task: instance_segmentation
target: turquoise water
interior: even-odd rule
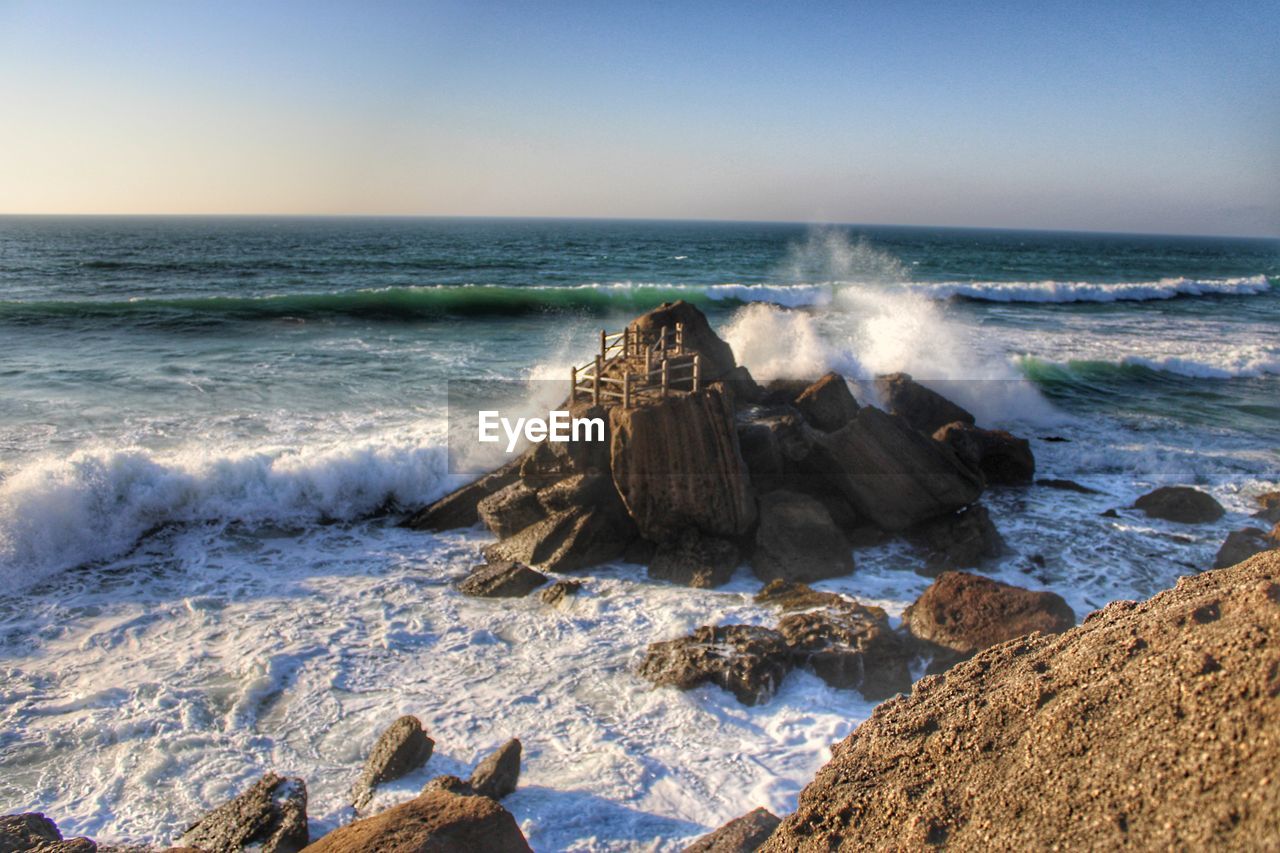
[[[446,382],[456,379],[560,380],[592,354],[596,335],[669,298],[697,302],[757,377],[813,376],[833,367],[856,379],[901,369],[946,386],[983,421],[1032,437],[1041,476],[1077,479],[1103,492],[1095,497],[1042,489],[993,491],[985,498],[1012,551],[990,571],[1020,585],[1058,590],[1081,615],[1116,598],[1144,596],[1209,563],[1227,530],[1245,524],[1255,493],[1280,487],[1280,243],[1273,241],[755,224],[392,219],[0,218],[0,766],[0,802],[54,813],[67,828],[113,840],[166,841],[201,809],[268,767],[306,776],[319,830],[350,819],[343,802],[364,745],[395,713],[420,713],[441,744],[433,773],[456,772],[510,734],[525,739],[527,786],[508,802],[537,849],[663,849],[758,804],[785,812],[835,740],[870,711],[865,701],[798,674],[768,706],[745,710],[713,687],[687,694],[651,690],[631,674],[643,645],[719,619],[768,622],[745,571],[725,590],[691,592],[648,582],[641,567],[616,565],[589,574],[586,595],[567,612],[462,599],[447,584],[475,560],[487,537],[475,531],[436,537],[396,529],[398,512],[434,498],[459,481],[444,461]],[[1220,524],[1191,528],[1099,514],[1160,483],[1196,483],[1229,508]],[[898,612],[924,588],[908,550],[895,545],[858,552],[856,574],[828,585]]]

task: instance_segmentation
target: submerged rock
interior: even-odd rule
[[[548,581],[547,576],[521,563],[509,560],[505,560],[474,567],[471,574],[457,584],[457,588],[465,594],[480,597],[523,597]]]
[[[309,853],[371,853],[375,851],[484,851],[488,853],[530,853],[530,849],[513,816],[496,801],[487,797],[466,795],[439,788],[424,792],[414,799],[371,817],[357,820],[326,835],[308,848]]]
[[[768,581],[775,579],[810,581],[847,575],[854,570],[854,562],[849,544],[841,530],[834,523],[829,512],[820,501],[807,495],[788,491],[774,491],[760,498],[759,520],[751,562],[752,570],[760,579]]]
[[[1224,508],[1210,495],[1194,488],[1181,486],[1159,488],[1138,498],[1135,502],[1133,508],[1143,511],[1148,517],[1162,519],[1180,523],[1191,524],[1212,522],[1221,518],[1225,513]]]
[[[518,783],[522,750],[521,741],[513,738],[477,765],[470,777],[469,787],[478,794],[498,800],[515,791]]]
[[[739,562],[738,548],[731,542],[721,538],[704,535],[694,528],[688,528],[673,540],[659,545],[649,564],[648,573],[650,577],[699,588],[710,588],[722,585],[730,580]]]
[[[908,373],[895,373],[876,377],[875,385],[889,411],[902,417],[915,429],[930,436],[945,425],[955,422],[971,425],[975,423],[974,416],[942,395],[915,381]]]
[[[374,789],[380,784],[398,779],[419,768],[430,759],[435,743],[426,733],[418,717],[406,715],[399,718],[380,734],[366,760],[361,775],[352,790],[352,802],[357,811],[363,809],[373,797]]]
[[[925,551],[925,566],[916,572],[929,576],[935,576],[945,570],[976,567],[986,560],[997,558],[1004,553],[1006,545],[983,505],[975,504],[954,514],[927,521],[910,532],[911,539]]]
[[[771,698],[792,666],[791,651],[780,633],[763,627],[746,625],[730,625],[716,627],[704,626],[697,629],[690,636],[668,641],[650,643],[638,674],[660,686],[673,686],[685,691],[710,682],[732,693],[745,705],[757,705]]]
[[[845,380],[839,373],[829,372],[804,390],[795,398],[794,405],[814,427],[829,433],[842,427],[855,416],[859,408],[851,393]]]
[[[1276,529],[1268,533],[1260,529],[1247,527],[1230,532],[1217,554],[1213,565],[1214,569],[1226,568],[1237,564],[1259,553],[1280,547],[1280,524]]]
[[[1075,481],[1067,479],[1045,478],[1035,480],[1035,485],[1050,488],[1061,490],[1070,491],[1082,494],[1102,494],[1097,490],[1083,485]]]
[[[962,461],[981,472],[988,485],[1028,485],[1034,480],[1035,460],[1028,441],[1001,430],[988,430],[958,421],[947,424],[933,433],[933,438],[949,448]]]
[[[307,789],[302,779],[294,777],[285,778],[269,771],[255,784],[231,800],[215,808],[187,829],[180,840],[183,845],[197,848],[208,853],[235,853],[252,845],[266,853],[294,853],[308,845],[309,833],[306,811]]]
[[[548,605],[557,606],[568,597],[577,595],[582,587],[582,582],[575,580],[558,580],[550,586],[544,589],[540,595],[541,600]]]
[[[746,814],[730,821],[711,833],[703,836],[684,849],[684,853],[754,853],[768,838],[780,823],[780,819],[764,808],[758,808]]]

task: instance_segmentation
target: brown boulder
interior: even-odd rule
[[[607,412],[604,406],[597,406],[581,401],[570,403],[566,400],[558,409],[569,411],[571,418],[602,419],[606,426],[606,434],[603,441],[577,439],[561,442],[542,441],[533,446],[520,461],[520,479],[533,489],[540,489],[568,477],[607,470],[608,460]]]
[[[374,789],[380,784],[400,778],[422,766],[431,756],[435,742],[425,733],[419,718],[406,714],[393,722],[378,738],[366,761],[361,774],[352,791],[352,802],[357,811],[363,809],[373,797]]]
[[[1280,491],[1272,491],[1257,496],[1256,501],[1260,509],[1251,516],[1270,524],[1280,523]]]
[[[777,604],[784,612],[842,605],[847,601],[844,597],[834,593],[816,591],[804,583],[780,579],[775,579],[766,584],[752,599],[759,604]]]
[[[765,383],[761,402],[767,406],[793,405],[797,397],[813,383],[809,380],[801,379],[775,378]]]
[[[517,459],[507,463],[498,469],[451,493],[413,514],[404,522],[404,526],[418,530],[435,531],[469,527],[479,522],[478,504],[485,498],[515,482],[519,476],[521,460]]]
[[[359,820],[335,830],[307,848],[308,853],[430,853],[451,853],[455,851],[484,851],[488,853],[530,853],[530,849],[515,820],[505,808],[489,797],[471,796],[438,789],[424,792],[414,799],[371,817]]]
[[[754,853],[768,838],[780,823],[780,819],[764,808],[758,808],[746,814],[730,821],[713,832],[701,837],[684,849],[683,853]]]
[[[767,701],[774,695],[792,664],[790,650],[780,633],[763,627],[746,625],[730,625],[716,627],[704,626],[697,629],[690,636],[668,641],[650,643],[638,674],[660,686],[671,686],[686,690],[710,682],[730,692],[743,704],[754,705]]]
[[[485,547],[482,554],[491,562],[514,561],[528,564],[548,571],[567,572],[616,559],[624,553],[636,534],[634,525],[619,505],[606,504],[595,507],[573,508],[557,512],[509,537]]]
[[[1133,508],[1141,510],[1149,517],[1189,524],[1204,523],[1219,520],[1225,513],[1223,507],[1211,496],[1194,488],[1181,486],[1159,488],[1136,499]]]
[[[683,326],[683,345],[686,352],[696,352],[700,356],[702,380],[712,382],[728,375],[734,370],[736,363],[731,347],[715,333],[704,314],[695,306],[683,300],[672,302],[665,303],[632,321],[628,329],[647,334],[658,333],[664,326],[673,340],[678,322]]]
[[[655,542],[671,540],[687,527],[695,527],[713,536],[732,537],[746,532],[755,520],[755,503],[744,463],[739,450],[732,406],[727,394],[715,387],[630,409],[611,408],[611,469],[616,488],[643,537]]]
[[[796,480],[800,462],[807,457],[812,447],[814,432],[799,411],[789,406],[779,406],[754,411],[751,417],[739,423],[736,429],[741,454],[749,472],[751,482],[759,493],[785,487]]]
[[[470,777],[469,786],[477,794],[499,800],[516,790],[520,773],[522,746],[519,740],[513,738],[477,765]]]
[[[881,608],[866,606],[842,599],[837,605],[784,616],[777,628],[793,651],[797,665],[806,666],[831,686],[842,689],[858,689],[866,698],[877,701],[909,689],[912,681],[909,666],[914,654],[908,643],[890,627],[887,615]]]
[[[41,844],[50,844],[62,841],[62,836],[54,821],[40,813],[23,813],[0,816],[0,853],[15,853],[34,849]]]
[[[1029,441],[1015,436],[1003,430],[988,430],[958,421],[947,424],[933,433],[933,438],[949,448],[959,459],[982,473],[986,483],[990,485],[1028,485],[1034,480],[1035,464]]]
[[[540,596],[541,600],[548,605],[557,606],[568,597],[577,595],[582,587],[582,582],[574,580],[560,580],[543,590]]]
[[[814,427],[827,432],[835,431],[843,426],[856,415],[859,407],[852,395],[843,376],[834,372],[829,372],[804,390],[795,399],[794,405]]]
[[[458,583],[457,589],[465,594],[479,597],[500,598],[523,597],[548,581],[548,577],[521,563],[509,560],[490,563],[480,566],[473,567],[472,573]]]
[[[1038,631],[1045,634],[1060,633],[1075,625],[1075,614],[1060,596],[1051,592],[1035,592],[964,572],[946,572],[936,579],[916,601],[903,612],[903,623],[915,637],[943,651],[961,655],[970,655],[987,647]]]
[[[704,535],[695,528],[687,528],[679,536],[668,542],[659,544],[648,566],[648,573],[650,577],[698,588],[710,588],[722,585],[730,580],[739,562],[739,551],[733,543],[723,539]]]
[[[889,411],[903,417],[913,428],[930,436],[944,426],[953,422],[959,422],[972,425],[976,421],[973,415],[936,392],[915,381],[911,376],[905,373],[895,373],[875,378],[875,385]]]
[[[187,829],[182,836],[180,844],[211,853],[236,853],[252,845],[266,853],[294,853],[307,845],[310,836],[306,814],[307,794],[305,783],[299,778],[286,778],[269,771],[256,783],[236,797],[212,810]]]
[[[519,480],[483,499],[477,505],[477,514],[481,522],[500,539],[510,537],[547,516],[538,498],[538,493],[524,482]]]
[[[810,496],[796,492],[776,491],[764,495],[760,500],[759,520],[751,562],[752,569],[756,576],[765,581],[776,579],[811,581],[847,575],[854,571],[854,563],[849,543],[821,502]]]
[[[805,464],[844,496],[859,515],[885,530],[897,531],[904,530],[930,518],[951,513],[976,501],[983,489],[980,475],[966,467],[948,450],[914,429],[901,417],[867,406],[861,408],[853,420],[836,432],[817,435],[813,448]]]
[[[975,504],[954,514],[931,519],[911,531],[910,536],[913,542],[925,551],[925,566],[916,571],[927,576],[935,576],[946,570],[976,567],[986,560],[998,557],[1005,551],[1005,544],[984,506]]]
[[[1260,529],[1246,527],[1229,533],[1216,556],[1213,568],[1218,569],[1233,566],[1259,553],[1280,547],[1280,525],[1269,534]]]

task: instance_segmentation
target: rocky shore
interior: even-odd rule
[[[807,669],[832,687],[882,702],[804,791],[796,813],[781,819],[746,802],[741,817],[689,847],[699,851],[1028,846],[1267,847],[1280,843],[1280,798],[1274,772],[1280,740],[1280,492],[1261,496],[1256,525],[1230,533],[1211,570],[1143,603],[1117,602],[1083,620],[1058,595],[1011,586],[980,574],[984,564],[1009,550],[980,499],[989,488],[1090,490],[1069,480],[1039,480],[1029,440],[982,426],[966,409],[902,373],[877,378],[874,400],[860,402],[840,374],[759,385],[695,307],[678,301],[633,320],[636,336],[677,328],[702,367],[702,387],[629,406],[566,401],[574,416],[605,419],[606,441],[547,442],[406,518],[406,527],[429,532],[483,525],[495,538],[456,589],[464,595],[503,599],[538,595],[546,607],[562,607],[591,587],[565,575],[618,559],[645,565],[652,581],[707,588],[723,585],[744,565],[761,582],[754,602],[773,611],[772,625],[708,623],[681,637],[654,637],[635,670],[659,689],[723,688],[745,705],[767,704],[793,669]],[[294,851],[529,850],[520,828],[500,801],[519,785],[522,745],[514,738],[477,765],[468,779],[436,775],[414,799],[369,814],[378,786],[428,767],[436,744],[422,720],[412,715],[393,720],[352,772],[352,822],[314,840],[308,824],[306,781],[270,773],[191,824],[172,849]],[[858,549],[895,539],[904,543],[931,584],[895,623],[884,610],[810,585],[856,572]],[[0,817],[0,851],[134,850],[61,837],[55,823],[40,814]],[[1177,485],[1143,495],[1127,511],[1184,525],[1217,521],[1225,511],[1209,494]]]

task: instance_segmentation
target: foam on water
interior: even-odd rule
[[[1270,292],[1272,286],[1265,274],[1256,276],[1213,279],[1172,278],[1141,282],[1035,281],[948,282],[916,283],[909,285],[914,291],[933,299],[961,298],[989,302],[1066,303],[1090,302],[1099,303],[1164,300],[1186,296],[1241,296],[1258,295]]]

